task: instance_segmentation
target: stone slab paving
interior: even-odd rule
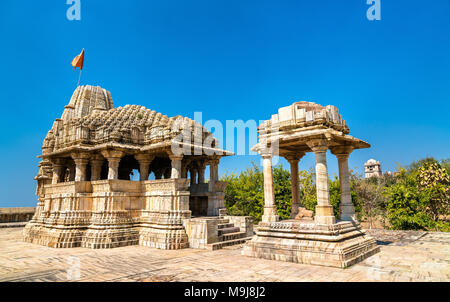
[[[370,230],[369,233],[377,239],[381,247],[381,252],[352,267],[344,269],[299,264],[252,258],[240,255],[242,246],[237,245],[214,251],[192,249],[172,250],[162,250],[137,246],[131,246],[111,249],[95,250],[85,248],[57,249],[22,242],[22,228],[0,228],[0,281],[151,281],[155,282],[176,281],[221,281],[225,282],[236,281],[450,281],[450,233],[404,232],[380,230]],[[77,279],[76,263],[79,263],[79,279]]]

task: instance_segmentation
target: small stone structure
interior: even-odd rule
[[[0,208],[0,223],[1,223],[24,222],[29,221],[33,216],[35,212],[35,208],[33,207],[12,207],[10,208]]]
[[[376,177],[382,176],[382,173],[381,166],[380,162],[375,160],[376,159],[369,159],[364,165],[365,174],[365,178]]]
[[[181,116],[169,117],[141,106],[131,105],[114,108],[110,92],[102,88],[87,85],[77,87],[61,118],[56,120],[43,142],[39,173],[36,177],[39,200],[34,217],[24,228],[24,240],[52,247],[70,247],[109,248],[136,244],[164,249],[178,249],[190,246],[214,249],[226,245],[245,241],[254,225],[249,221],[236,227],[231,222],[235,218],[227,216],[224,210],[224,191],[226,183],[218,180],[218,168],[220,157],[233,154],[217,148],[218,141],[199,124],[190,119]],[[209,182],[205,182],[205,169],[208,164],[210,173]],[[174,144],[184,150],[178,154],[173,151]],[[139,171],[139,180],[132,180],[131,175]],[[151,172],[155,180],[148,180]]]
[[[345,268],[379,251],[375,240],[365,234],[356,218],[355,212],[351,197],[348,164],[348,158],[352,150],[371,147],[368,143],[349,135],[349,129],[336,107],[330,105],[325,107],[311,102],[298,102],[289,106],[280,108],[276,114],[259,126],[259,142],[252,149],[260,154],[263,159],[264,187],[264,214],[253,239],[247,242],[241,254],[254,257]],[[291,219],[280,221],[276,211],[272,171],[272,158],[275,154],[284,157],[289,161],[291,168],[292,198],[292,208]],[[298,175],[298,162],[308,152],[314,152],[316,160],[316,174],[317,202],[314,219],[307,219],[309,215],[301,208],[299,216],[300,201]],[[337,157],[339,165],[339,176],[341,192],[340,221],[336,220],[330,200],[326,154],[328,149]]]

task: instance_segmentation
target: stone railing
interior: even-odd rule
[[[35,207],[13,207],[11,208],[0,208],[0,223],[22,222],[25,222],[30,220],[33,216],[35,211]]]
[[[200,193],[207,193],[209,188],[209,187],[208,183],[202,183],[200,184],[194,184],[190,185],[189,190],[190,192],[195,194]]]
[[[54,184],[49,184],[44,186],[44,194],[57,194],[78,193],[87,193],[92,192],[92,189],[91,182],[85,181],[72,181],[70,182],[65,182]]]
[[[103,180],[91,181],[92,187],[92,193],[101,192],[118,192],[137,193],[141,193],[141,185],[139,181],[121,180],[108,180]]]
[[[158,191],[173,191],[171,192],[180,191],[188,191],[188,186],[189,180],[184,178],[180,178],[182,179],[170,179],[150,180],[144,181],[142,182],[144,187],[143,191],[145,192]]]

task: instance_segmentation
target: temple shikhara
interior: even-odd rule
[[[245,244],[242,254],[253,257],[302,263],[339,267],[343,268],[354,264],[379,251],[375,240],[365,234],[356,218],[355,211],[351,197],[348,164],[348,158],[353,150],[371,147],[368,143],[349,135],[349,128],[335,106],[323,106],[310,102],[298,102],[289,106],[281,108],[270,119],[259,126],[259,142],[251,149],[260,154],[263,159],[264,185],[264,215],[256,230],[256,236]],[[280,221],[276,211],[272,170],[272,158],[276,155],[286,158],[291,166],[292,200],[292,210],[291,219]],[[315,209],[315,215],[302,207],[299,194],[298,163],[307,152],[314,152],[316,161],[315,169],[316,175],[317,205]],[[339,164],[339,176],[341,194],[339,220],[335,215],[330,200],[326,153],[328,149],[336,156]]]
[[[60,248],[78,247],[99,248],[110,248],[137,244],[164,249],[178,249],[187,247],[216,249],[226,245],[245,242],[253,233],[253,221],[251,217],[227,216],[224,206],[224,191],[226,184],[218,180],[218,166],[221,157],[233,154],[219,148],[217,140],[199,124],[182,116],[170,117],[141,106],[131,105],[114,108],[111,93],[102,87],[78,86],[60,118],[56,119],[43,142],[41,160],[36,178],[39,200],[35,214],[24,230],[24,241]],[[209,181],[205,182],[205,169],[209,166]],[[174,145],[184,152],[174,152]]]

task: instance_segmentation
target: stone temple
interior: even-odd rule
[[[242,254],[247,256],[302,263],[339,267],[348,267],[379,251],[375,240],[365,234],[356,218],[355,211],[351,197],[348,164],[348,158],[352,150],[371,147],[368,143],[349,135],[349,128],[335,107],[330,105],[325,107],[311,102],[298,102],[289,106],[281,108],[270,119],[259,126],[259,142],[251,149],[260,154],[263,159],[264,187],[264,215],[256,230],[256,236],[245,244]],[[272,158],[275,154],[281,156],[289,161],[291,168],[292,198],[292,214],[289,220],[279,221],[275,204],[274,188],[272,172]],[[302,208],[299,194],[298,163],[307,152],[314,152],[316,162],[315,169],[316,175],[317,203],[314,218],[312,212]],[[326,154],[328,149],[336,156],[339,164],[339,175],[341,195],[339,221],[335,215],[330,200]]]
[[[178,249],[187,247],[216,249],[226,245],[245,242],[253,233],[253,220],[249,217],[227,216],[224,207],[224,191],[226,183],[218,180],[218,165],[221,157],[233,154],[217,147],[219,142],[197,122],[181,116],[170,117],[141,106],[131,105],[114,108],[111,93],[102,87],[78,86],[60,118],[56,119],[43,142],[37,179],[37,194],[39,198],[35,214],[24,230],[24,241],[59,248],[79,247],[98,248],[110,248],[137,244],[164,249]],[[205,170],[209,164],[209,182],[205,182]],[[174,152],[174,145],[178,146],[184,152]],[[139,171],[139,180],[132,180],[136,176]]]

